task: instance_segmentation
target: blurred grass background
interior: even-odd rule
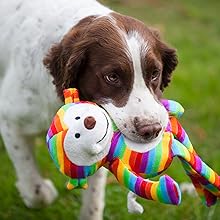
[[[167,1],[161,0],[101,0],[107,5],[117,11],[137,18],[143,21],[150,26],[156,27],[161,31],[163,38],[173,46],[178,49],[179,60],[179,64],[175,72],[171,86],[166,90],[165,97],[177,100],[182,103],[185,108],[185,112],[182,122],[188,132],[197,151],[208,164],[220,173],[220,139],[219,135],[220,125],[220,39],[220,21],[219,17],[220,1],[216,0],[171,0]],[[14,185],[15,179],[15,173],[12,164],[9,159],[2,142],[0,142],[0,220],[33,220],[37,219],[46,220],[50,220],[77,219],[81,202],[80,190],[71,192],[67,191],[64,186],[66,179],[57,171],[50,158],[44,143],[44,137],[38,139],[36,150],[35,152],[38,160],[42,175],[53,180],[59,192],[59,197],[54,204],[49,207],[38,210],[29,210],[24,206]],[[118,185],[110,175],[108,182],[106,193],[106,205],[104,215],[105,220],[115,219],[128,220],[133,219],[162,220],[173,219],[188,220],[219,219],[220,213],[220,207],[219,202],[215,207],[209,208],[204,207],[198,197],[194,198],[184,194],[181,205],[177,207],[165,205],[141,199],[138,200],[143,204],[145,211],[143,215],[128,214],[126,207],[126,189]],[[177,160],[167,172],[179,182],[189,181]]]

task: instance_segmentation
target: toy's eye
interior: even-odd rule
[[[80,134],[78,133],[76,133],[75,136],[75,138],[78,138],[76,139],[80,138]]]
[[[79,120],[81,118],[78,116],[74,118],[77,120]]]

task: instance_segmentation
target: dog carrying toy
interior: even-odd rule
[[[135,151],[126,143],[126,139],[110,118],[107,112],[94,103],[85,101],[80,101],[77,89],[64,89],[65,105],[59,109],[52,122],[47,134],[47,141],[49,152],[53,160],[60,172],[71,178],[67,186],[68,189],[81,188],[87,189],[87,177],[93,175],[99,168],[103,166],[113,173],[119,182],[137,195],[146,199],[158,201],[167,204],[179,205],[181,201],[181,193],[178,185],[169,175],[161,175],[158,181],[152,181],[148,179],[162,174],[171,164],[174,157],[178,157],[182,163],[183,167],[188,175],[205,205],[210,206],[214,204],[220,195],[220,176],[201,160],[195,151],[186,132],[177,120],[184,112],[182,106],[177,102],[169,100],[162,100],[161,103],[166,109],[169,115],[169,121],[161,141],[152,149],[147,152],[140,153]]]

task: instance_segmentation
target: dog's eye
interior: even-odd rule
[[[154,70],[151,76],[151,81],[155,81],[159,78],[160,72],[159,70],[155,70],[155,72]]]
[[[119,84],[120,82],[120,80],[118,74],[114,73],[110,73],[110,74],[104,76],[105,81],[110,84],[115,85]]]

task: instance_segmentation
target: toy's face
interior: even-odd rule
[[[91,104],[87,103],[81,103],[71,106],[65,113],[63,119],[68,128],[68,130],[64,140],[64,150],[69,160],[73,163],[80,166],[84,166],[91,165],[101,160],[108,154],[111,143],[113,132],[111,121],[109,117],[105,112],[105,111],[96,105]]]

